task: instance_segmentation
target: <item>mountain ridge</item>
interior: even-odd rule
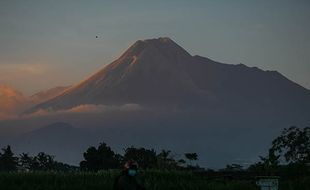
[[[29,110],[28,113],[34,112],[39,109],[59,110],[64,109],[68,109],[83,104],[95,104],[120,105],[128,103],[132,103],[155,107],[160,105],[174,108],[179,107],[183,108],[190,107],[200,109],[214,106],[227,108],[236,107],[251,109],[250,107],[257,108],[267,106],[260,109],[276,109],[277,106],[283,107],[288,110],[292,107],[300,109],[302,106],[301,113],[305,107],[301,104],[310,104],[310,91],[291,81],[277,72],[264,71],[256,67],[248,67],[242,64],[235,65],[220,63],[198,55],[192,56],[184,49],[169,38],[165,37],[156,39],[139,40],[131,46],[117,59],[85,80],[70,88],[64,93]],[[245,104],[253,104],[248,106]]]

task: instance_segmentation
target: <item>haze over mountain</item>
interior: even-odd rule
[[[291,81],[276,71],[264,71],[255,67],[248,67],[242,64],[234,65],[221,63],[199,56],[193,56],[169,38],[138,40],[117,59],[87,79],[63,91],[54,97],[43,102],[29,109],[25,114],[35,115],[43,110],[52,114],[42,115],[38,117],[27,117],[14,121],[0,121],[0,135],[6,134],[7,139],[0,138],[0,143],[6,143],[14,145],[20,151],[44,151],[55,155],[62,161],[73,164],[78,164],[86,147],[104,141],[119,151],[131,145],[160,149],[169,149],[180,155],[186,152],[197,152],[200,157],[199,163],[208,167],[222,167],[229,163],[236,163],[243,164],[254,160],[267,151],[272,139],[285,127],[296,125],[303,127],[310,124],[310,91]],[[71,153],[65,154],[69,149]]]

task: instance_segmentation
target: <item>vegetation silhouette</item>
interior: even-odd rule
[[[167,180],[172,180],[172,176],[178,176],[177,179],[185,180],[184,175],[188,181],[182,185],[190,189],[189,183],[193,187],[204,187],[213,181],[223,181],[224,184],[233,184],[244,180],[246,189],[255,189],[251,184],[256,176],[279,176],[282,184],[281,189],[297,189],[304,190],[309,189],[310,173],[310,127],[300,128],[294,126],[283,130],[281,134],[273,140],[266,156],[260,156],[258,161],[246,168],[238,164],[229,164],[224,168],[216,171],[206,168],[202,168],[197,165],[193,167],[192,162],[198,160],[198,153],[185,153],[182,157],[174,155],[170,150],[161,150],[158,154],[154,149],[138,148],[132,146],[125,149],[123,155],[114,152],[106,143],[102,142],[97,147],[91,146],[83,153],[84,159],[80,163],[79,167],[66,164],[56,161],[54,156],[41,152],[33,156],[28,153],[22,153],[16,156],[9,145],[1,149],[0,154],[0,188],[9,187],[5,185],[13,185],[8,179],[16,177],[21,181],[24,179],[19,178],[20,173],[27,172],[29,176],[33,175],[36,179],[45,178],[40,175],[48,175],[39,172],[54,173],[55,177],[63,173],[67,173],[67,178],[71,178],[76,175],[80,175],[79,180],[88,178],[84,175],[99,175],[103,172],[109,172],[103,175],[111,181],[115,178],[125,162],[129,160],[135,160],[143,172],[140,178],[151,189],[157,189],[152,186],[153,180],[162,181]],[[105,180],[105,185],[112,187],[112,183]],[[233,188],[242,189],[240,185],[235,187],[229,186],[225,189]],[[168,187],[168,181],[165,181],[161,186]],[[191,183],[190,180],[199,181],[199,183]],[[1,176],[7,180],[1,182]],[[99,187],[104,185],[98,182]],[[32,185],[25,181],[24,184]],[[162,175],[168,175],[164,179]],[[60,182],[59,186],[66,182]],[[186,175],[182,173],[187,171]],[[78,186],[73,189],[79,189]],[[169,187],[173,187],[174,183]],[[11,175],[12,172],[16,174]],[[188,164],[185,159],[189,162]]]
[[[93,147],[89,147],[83,155],[84,156],[84,160],[80,162],[80,168],[83,170],[91,171],[95,171],[107,169],[114,169],[119,168],[120,163],[121,159],[121,155],[115,153],[107,144],[103,142],[97,147],[99,148]]]

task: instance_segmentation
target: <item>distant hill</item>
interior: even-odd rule
[[[96,142],[90,134],[86,131],[81,129],[75,128],[71,124],[61,122],[57,122],[32,131],[28,132],[21,136],[16,137],[11,141],[14,148],[18,152],[31,152],[32,154],[40,152],[45,152],[54,155],[56,155],[58,160],[64,160],[68,163],[72,163],[77,164],[81,158],[83,151],[87,149],[92,143],[95,144]]]

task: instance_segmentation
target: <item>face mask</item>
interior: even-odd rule
[[[137,170],[129,169],[128,171],[128,175],[133,177],[134,176],[137,174]]]

